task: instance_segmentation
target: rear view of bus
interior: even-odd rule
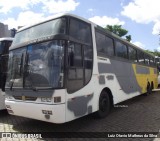
[[[6,74],[7,72],[8,56],[9,48],[11,45],[13,38],[7,37],[9,38],[0,38],[0,110],[6,109],[5,108],[5,102],[4,104],[5,98],[4,92],[5,90]]]

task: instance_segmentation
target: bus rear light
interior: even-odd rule
[[[60,103],[61,101],[61,97],[54,97],[54,103]]]
[[[46,115],[52,115],[52,111],[46,110],[42,110],[42,113]]]

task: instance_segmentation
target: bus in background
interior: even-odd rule
[[[155,57],[157,68],[158,73],[157,71],[158,74],[158,88],[160,85],[160,57],[159,56],[155,56]]]
[[[5,87],[6,75],[7,71],[8,61],[9,48],[11,45],[13,38],[7,37],[5,38],[0,38],[0,110],[5,109],[5,93],[4,95]]]
[[[9,52],[8,76],[6,83],[6,96],[5,103],[9,114],[55,123],[64,123],[95,112],[98,117],[102,118],[108,115],[110,110],[113,105],[144,93],[150,93],[152,89],[157,88],[157,70],[154,56],[148,54],[143,50],[110,32],[105,30],[99,26],[83,18],[70,14],[63,14],[39,23],[22,28],[17,32]]]

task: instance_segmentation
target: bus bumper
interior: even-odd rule
[[[53,105],[31,103],[18,102],[14,101],[5,100],[5,102],[6,108],[9,114],[14,115],[20,116],[28,118],[40,120],[48,122],[57,123],[64,123],[65,121],[65,104]]]

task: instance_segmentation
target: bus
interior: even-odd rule
[[[5,108],[5,97],[4,93],[5,89],[5,83],[6,79],[7,67],[8,62],[7,58],[9,53],[9,48],[11,45],[13,38],[9,37],[5,37],[7,38],[0,38],[0,110],[6,109]]]
[[[150,94],[153,88],[157,88],[157,70],[154,57],[138,47],[132,44],[95,24],[90,21],[75,15],[69,14],[62,14],[41,22],[21,28],[17,32],[9,52],[8,75],[5,88],[6,90],[6,96],[5,103],[9,114],[55,123],[64,123],[92,113],[95,113],[98,117],[103,118],[107,116],[112,106],[116,104],[144,93]]]
[[[160,57],[159,56],[155,56],[156,63],[157,65],[158,77],[158,88],[160,85]]]

